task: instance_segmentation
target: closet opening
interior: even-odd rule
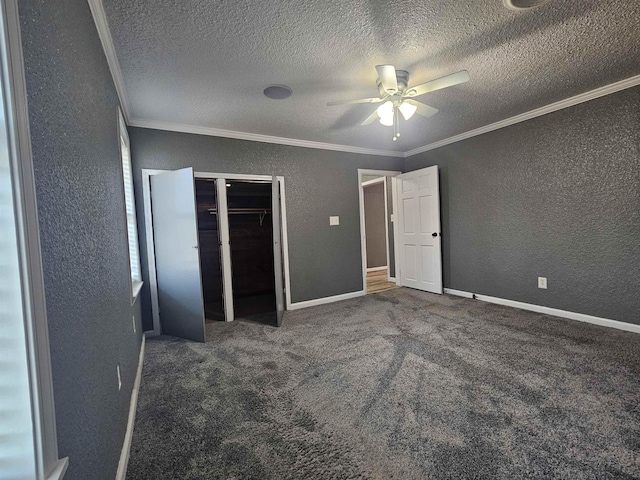
[[[208,173],[195,174],[191,166],[173,171],[143,170],[143,194],[146,220],[153,231],[147,237],[154,333],[161,333],[200,342],[213,337],[217,322],[241,319],[277,327],[282,325],[285,309],[285,287],[287,270],[286,245],[286,214],[284,198],[284,178],[273,175],[239,175],[233,180],[224,175]]]
[[[276,306],[273,245],[273,221],[271,215],[272,201],[272,183],[253,181],[218,180],[201,178],[195,178],[195,184],[200,261],[205,318],[206,322],[225,321],[225,314],[220,225],[220,215],[216,190],[216,181],[225,181],[227,201],[227,213],[230,245],[234,317],[269,324],[275,324]]]
[[[235,317],[272,325],[276,325],[276,301],[274,263],[272,205],[272,183],[253,181],[241,181],[227,180],[226,184],[232,276],[233,300]]]

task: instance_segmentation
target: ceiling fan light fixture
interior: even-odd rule
[[[413,116],[417,109],[417,106],[411,104],[406,102],[404,102],[400,104],[399,108],[400,112],[406,121],[407,120],[408,120]]]
[[[387,101],[383,103],[378,107],[377,108],[377,112],[378,114],[381,118],[394,115],[393,114],[393,104],[391,101]]]
[[[438,109],[411,98],[464,83],[470,80],[468,71],[464,70],[435,79],[417,86],[408,88],[409,72],[402,70],[397,70],[391,65],[377,65],[376,70],[378,74],[377,84],[380,97],[365,98],[327,103],[327,106],[372,103],[381,104],[360,123],[364,126],[372,124],[377,118],[382,125],[394,127],[393,141],[397,141],[400,136],[399,127],[399,119],[400,113],[407,122],[415,114],[428,118],[437,113]],[[503,0],[504,2],[519,3],[545,2],[551,0]]]
[[[394,108],[393,103],[390,101],[385,102],[377,108],[377,112],[380,119],[380,123],[385,126],[393,126]]]
[[[379,120],[382,125],[387,126],[393,126],[393,116],[390,116],[386,117],[381,117],[380,120]]]

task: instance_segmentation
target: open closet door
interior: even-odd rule
[[[196,210],[194,176],[192,167],[151,176],[151,198],[160,319],[163,333],[174,336],[201,342],[205,342],[205,325],[198,242],[197,214]]]
[[[275,285],[276,308],[277,316],[277,327],[281,326],[284,313],[284,298],[283,275],[282,261],[281,230],[280,193],[278,178],[274,175],[272,179],[272,210],[273,232],[274,265]]]
[[[438,166],[433,166],[397,176],[398,214],[399,220],[398,237],[399,251],[400,285],[435,293],[442,294],[442,272]]]

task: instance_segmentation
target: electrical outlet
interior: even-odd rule
[[[339,225],[339,216],[330,216],[330,226],[335,226]]]
[[[547,289],[547,278],[545,277],[538,277],[538,288],[543,289]]]
[[[135,316],[132,316],[132,320],[133,328],[134,333],[136,333],[136,325]]]
[[[117,367],[117,371],[118,385],[119,392],[120,391],[122,386],[121,378],[120,367],[118,363]]]

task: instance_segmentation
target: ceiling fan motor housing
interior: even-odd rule
[[[403,92],[407,88],[409,79],[409,72],[401,70],[396,70],[396,76],[398,87],[398,92]],[[382,85],[379,77],[377,80],[377,84],[379,91],[380,96],[383,97],[388,94]]]

